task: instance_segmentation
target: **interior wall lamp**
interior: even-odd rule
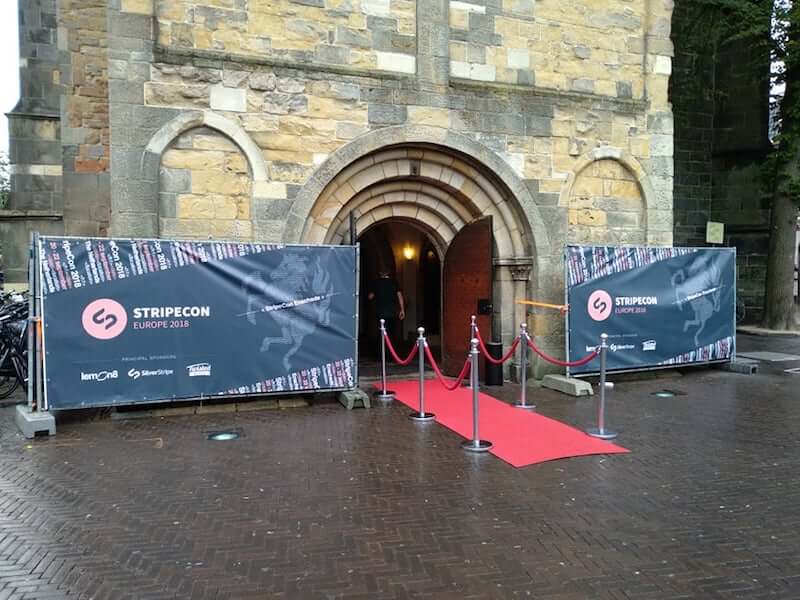
[[[412,260],[415,255],[415,251],[414,249],[411,245],[407,244],[403,247],[402,253],[406,260]]]

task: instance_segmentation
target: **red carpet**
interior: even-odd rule
[[[627,453],[627,449],[587,435],[583,432],[529,410],[519,409],[481,392],[479,396],[479,432],[481,439],[489,440],[495,445],[489,452],[516,467],[520,467],[556,459],[578,456],[598,454]],[[436,415],[436,421],[467,439],[472,439],[472,391],[463,387],[448,393],[437,380],[427,380],[425,386],[425,410]],[[416,411],[419,406],[418,381],[392,381],[389,387],[395,391],[398,400]]]

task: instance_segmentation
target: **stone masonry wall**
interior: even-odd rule
[[[248,1],[157,0],[156,9],[158,20],[158,41],[160,45],[183,49],[214,50],[261,58],[270,58],[299,63],[313,63],[407,73],[415,73],[416,35],[416,2],[412,0],[255,0]]]
[[[61,77],[64,90],[61,110],[64,192],[65,231],[71,235],[103,236],[107,234],[110,218],[110,193],[108,176],[110,152],[107,43],[108,39],[106,0],[59,0],[59,46],[61,50]]]
[[[566,177],[581,156],[600,145],[620,147],[643,164],[668,160],[672,148],[659,146],[663,134],[649,134],[647,114],[636,114],[635,106],[617,105],[599,100],[586,103],[577,99],[527,98],[499,93],[490,98],[476,90],[466,89],[454,92],[445,101],[451,108],[420,105],[431,97],[408,90],[396,82],[301,73],[290,69],[222,63],[200,67],[197,60],[192,64],[154,63],[151,69],[151,80],[144,83],[145,106],[190,110],[215,109],[240,126],[259,147],[272,183],[263,196],[254,199],[254,206],[291,199],[300,187],[332,153],[360,135],[377,128],[395,125],[426,125],[456,129],[492,148],[511,165],[518,175],[534,184],[546,212],[556,205]],[[615,227],[636,232],[627,239],[644,238],[644,218],[615,219]],[[240,112],[215,103],[223,92],[241,97]],[[597,194],[597,198],[619,198],[622,203],[632,197],[628,191],[619,196],[616,186]],[[670,211],[669,198],[658,204],[656,217],[666,223]],[[672,235],[668,231],[653,233],[654,243],[669,243]],[[555,225],[555,231],[566,238],[565,223]]]
[[[60,72],[58,66],[56,7],[56,0],[28,0],[19,3],[21,100],[9,115],[11,196],[9,208],[15,210],[35,210],[56,213],[61,212],[61,149],[59,123]]]
[[[0,237],[3,241],[6,282],[27,285],[28,251],[30,232],[63,233],[62,156],[59,107],[61,84],[57,38],[57,11],[56,0],[18,0],[20,100],[9,114],[10,201],[6,210],[0,210]]]
[[[159,237],[185,239],[202,239],[209,238],[248,241],[252,239],[251,204],[252,183],[246,158],[232,141],[210,128],[196,128],[182,135],[173,142],[163,156],[160,174]]]
[[[633,174],[617,161],[605,159],[596,161],[580,173],[573,187],[570,198],[568,218],[569,222],[568,239],[570,243],[590,245],[597,244],[642,245],[647,241],[644,233],[646,214],[644,201],[638,184]]]
[[[523,0],[476,0],[472,2],[450,1],[451,73],[453,77],[483,81],[530,85],[544,88],[589,93],[613,97],[642,99],[645,94],[645,78],[643,74],[645,39],[643,32],[648,17],[645,13],[646,3],[617,0],[598,2],[567,2]],[[651,66],[655,73],[670,75],[669,51],[663,56],[655,56]],[[669,31],[669,21],[655,23],[662,32]]]
[[[678,2],[673,16],[676,54],[669,92],[675,117],[675,244],[687,246],[704,246],[706,223],[710,220],[724,223],[726,234],[725,244],[737,248],[737,296],[745,301],[747,322],[757,322],[762,313],[767,258],[770,196],[763,187],[761,165],[769,149],[767,99],[768,89],[769,55],[758,53],[761,46],[742,40],[719,47],[711,42],[701,43],[690,35],[693,15],[685,3]]]
[[[514,297],[525,295],[524,264],[535,264],[531,278],[544,301],[563,298],[563,275],[558,265],[563,245],[577,231],[569,225],[571,186],[597,174],[603,194],[585,196],[617,228],[603,239],[672,243],[672,117],[667,95],[671,47],[669,36],[670,2],[650,2],[651,14],[643,15],[644,2],[629,2],[619,10],[631,19],[613,23],[588,1],[579,3],[598,25],[578,23],[573,5],[539,3],[532,15],[524,2],[485,10],[498,23],[516,22],[516,39],[486,38],[485,57],[500,56],[490,45],[528,48],[535,81],[520,79],[518,71],[502,85],[456,76],[442,82],[438,63],[458,40],[440,0],[339,5],[315,0],[241,3],[237,0],[174,1],[124,0],[108,7],[111,141],[112,234],[129,236],[182,235],[199,237],[223,235],[215,223],[224,215],[225,227],[238,221],[242,228],[229,234],[261,241],[299,242],[309,214],[307,191],[318,180],[360,158],[362,142],[385,130],[385,141],[404,139],[449,145],[451,134],[476,141],[488,161],[500,160],[520,187],[500,205],[511,228],[519,228],[529,247],[505,248],[497,274],[506,299],[503,336],[513,334]],[[412,60],[415,69],[388,67],[377,60],[387,39],[408,42],[395,36],[376,36],[384,25],[398,36],[415,36],[409,8],[417,5],[421,43],[391,50]],[[536,320],[543,345],[556,353],[564,344],[560,323]],[[614,165],[614,173],[602,177],[587,160],[598,152]],[[227,196],[198,183],[229,177],[237,181]],[[212,137],[200,126],[212,129],[228,150],[199,148],[198,140]],[[250,186],[249,219],[244,199],[242,157],[246,160]],[[633,171],[648,183],[640,198],[633,198]],[[595,83],[575,87],[565,76],[574,71]],[[627,81],[630,69],[630,88],[607,85],[606,81]],[[534,25],[543,32],[523,33],[519,23]],[[556,52],[547,69],[535,60]],[[467,24],[484,27],[471,10]],[[226,172],[228,161],[235,156],[238,171]],[[620,44],[617,54],[606,53],[605,44]],[[607,34],[596,19],[619,29]],[[299,33],[288,24],[309,21]],[[565,74],[561,84],[547,78]],[[356,44],[353,31],[365,35]],[[453,148],[465,145],[454,137]]]

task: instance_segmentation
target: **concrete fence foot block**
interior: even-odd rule
[[[357,389],[340,392],[338,395],[338,400],[347,410],[351,410],[357,406],[361,406],[365,408],[371,408],[370,396],[362,390],[357,388]]]
[[[586,381],[561,375],[548,374],[543,378],[542,387],[553,389],[562,393],[577,397],[585,395],[593,395],[593,389],[590,383]]]
[[[732,372],[751,375],[756,373],[758,370],[758,361],[752,359],[742,358],[737,358],[728,363],[724,363],[721,368],[727,371]]]
[[[51,435],[56,435],[56,428],[54,416],[50,412],[42,411],[31,412],[27,405],[17,405],[15,418],[17,426],[26,438],[34,438],[37,434],[44,433]]]

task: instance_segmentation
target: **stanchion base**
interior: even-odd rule
[[[395,392],[391,390],[387,390],[384,394],[382,390],[378,390],[374,392],[374,397],[378,400],[387,402],[395,399]]]
[[[416,412],[409,415],[409,418],[416,421],[425,422],[433,420],[436,416],[432,413],[424,413]]]
[[[586,428],[585,432],[590,436],[605,440],[615,439],[618,435],[617,433],[606,429],[601,430],[595,427]]]
[[[461,446],[465,451],[479,453],[486,452],[493,447],[493,443],[485,440],[468,440],[461,443]]]
[[[516,408],[525,409],[535,409],[537,405],[528,403],[524,404],[518,402],[512,405]]]

